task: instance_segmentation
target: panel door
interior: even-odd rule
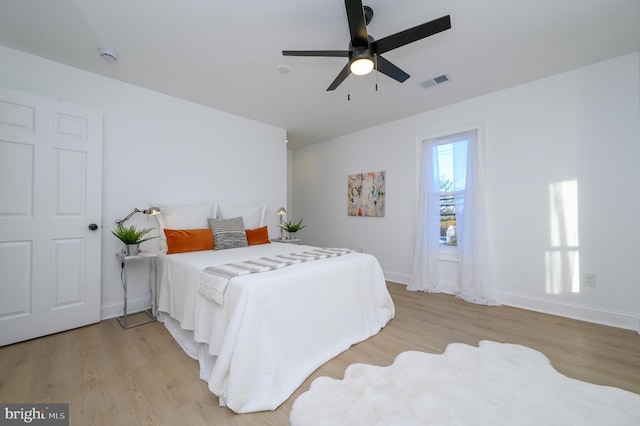
[[[98,322],[100,318],[101,210],[102,142],[102,114],[94,110],[0,87],[0,346]]]

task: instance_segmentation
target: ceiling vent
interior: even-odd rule
[[[427,88],[444,83],[450,80],[448,76],[445,74],[438,76],[431,79],[426,80],[420,83],[419,83],[422,87]]]

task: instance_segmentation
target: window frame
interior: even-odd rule
[[[418,136],[415,139],[415,153],[414,158],[415,162],[414,171],[414,223],[418,223],[420,191],[421,185],[421,176],[423,152],[425,142],[432,140],[467,132],[473,131],[477,131],[477,147],[479,154],[479,161],[483,161],[484,157],[482,150],[484,146],[485,136],[485,122],[478,122],[467,125],[462,125],[458,127],[451,127]],[[457,246],[452,246],[440,245],[439,260],[449,262],[459,262]]]

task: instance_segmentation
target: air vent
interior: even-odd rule
[[[419,84],[425,88],[428,88],[449,81],[449,77],[445,74],[438,76],[431,79],[425,80]]]

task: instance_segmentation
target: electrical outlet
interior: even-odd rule
[[[588,287],[596,287],[596,274],[594,273],[589,273],[585,272],[584,274],[583,272],[583,286]]]

